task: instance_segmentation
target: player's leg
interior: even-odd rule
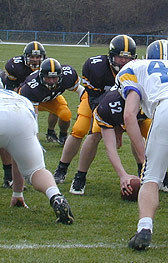
[[[83,144],[80,152],[80,156],[79,160],[78,169],[77,173],[76,173],[71,185],[70,189],[70,193],[78,195],[83,195],[84,193],[86,182],[86,176],[90,166],[95,157],[97,151],[98,145],[101,139],[101,133],[94,133],[87,136]]]
[[[44,158],[42,149],[36,135],[37,131],[37,124],[35,120],[28,114],[24,114],[24,110],[21,111],[23,112],[19,112],[19,116],[20,120],[13,118],[15,121],[15,126],[20,129],[13,127],[9,142],[6,146],[6,148],[16,161],[18,168],[20,172],[33,186],[36,190],[40,191],[45,194],[49,198],[51,206],[52,206],[57,217],[57,221],[67,224],[71,224],[73,221],[73,216],[67,201],[64,197],[60,192],[51,173],[47,170],[45,168]]]
[[[165,121],[168,115],[167,105],[166,101],[162,101],[157,107],[155,113],[154,118],[147,141],[145,154],[146,158],[144,168],[142,172],[143,177],[142,180],[143,185],[140,190],[138,199],[139,211],[139,220],[137,230],[137,232],[134,237],[130,240],[129,245],[132,248],[139,250],[148,247],[151,241],[151,237],[153,228],[153,219],[157,208],[159,204],[159,187],[164,178],[165,173],[168,167],[167,157],[168,153],[168,125]],[[162,118],[159,117],[162,116]]]
[[[61,95],[55,98],[55,99],[48,102],[40,103],[39,108],[40,111],[47,111],[53,114],[49,116],[49,131],[50,135],[53,134],[55,134],[54,138],[56,135],[54,129],[56,123],[58,118],[59,118],[58,124],[60,129],[59,137],[58,137],[57,141],[60,145],[64,145],[65,141],[66,141],[68,129],[70,125],[71,116],[71,112],[64,97]]]
[[[54,130],[58,120],[58,116],[57,116],[54,114],[50,113],[48,117],[48,129],[46,135],[47,141],[50,142],[57,142],[58,140],[58,138],[55,132],[55,130]]]
[[[11,188],[12,186],[13,181],[12,180],[12,166],[11,157],[9,153],[2,148],[0,150],[0,154],[3,166],[4,174],[3,183],[3,187],[6,188]]]
[[[83,116],[79,115],[75,124],[73,127],[73,134],[69,135],[65,143],[60,161],[58,166],[54,174],[54,177],[56,181],[56,183],[62,183],[64,182],[68,167],[74,157],[75,157],[79,150],[82,140],[82,139],[87,133],[89,129],[90,125],[90,118]],[[76,137],[76,136],[80,136],[81,137]]]
[[[78,108],[78,112],[77,119],[72,129],[71,135],[69,135],[65,143],[60,161],[58,166],[54,174],[54,177],[57,183],[62,183],[64,182],[68,167],[70,163],[74,157],[78,152],[83,138],[88,132],[90,127],[92,112],[89,105],[88,100],[88,98],[86,92],[85,92],[81,99],[81,102]]]
[[[91,126],[90,134],[88,135],[87,136],[83,144],[80,152],[80,156],[78,166],[78,170],[72,182],[70,189],[70,193],[79,195],[83,195],[84,193],[86,182],[86,176],[88,171],[91,164],[94,159],[97,152],[98,145],[102,137],[101,134],[101,130],[94,118],[93,116],[93,120]]]
[[[138,122],[140,128],[141,134],[145,141],[144,140],[144,144],[147,138],[148,133],[150,129],[151,123],[152,120],[148,118],[140,120]],[[131,149],[135,159],[137,163],[138,173],[139,178],[141,175],[142,165],[144,165],[140,162],[135,150],[132,144],[131,145]]]

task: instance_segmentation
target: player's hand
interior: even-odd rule
[[[23,197],[14,197],[12,196],[10,204],[11,207],[16,207],[14,206],[19,207],[29,208],[26,204]]]
[[[137,176],[126,174],[126,175],[121,177],[120,180],[120,186],[122,194],[126,194],[127,196],[131,194],[132,194],[133,189],[132,188],[130,184],[130,180],[133,179],[137,179]]]

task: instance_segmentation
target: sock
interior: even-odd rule
[[[144,217],[140,219],[138,223],[138,230],[137,228],[138,234],[143,228],[147,229],[150,229],[152,234],[153,230],[153,223],[152,218],[148,217]]]
[[[76,174],[77,175],[84,178],[86,177],[87,172],[83,172],[78,170]]]
[[[67,171],[68,167],[70,164],[71,163],[65,163],[61,161],[59,163],[59,168],[63,169]]]
[[[53,134],[54,130],[48,129],[47,132],[47,134],[50,134],[48,135]]]
[[[141,175],[142,165],[141,163],[137,163],[138,169],[138,177],[142,176]]]
[[[168,173],[166,171],[165,176],[163,182],[164,187],[165,186],[168,186]]]
[[[51,197],[58,194],[61,194],[57,186],[53,186],[49,187],[46,191],[46,195],[49,199],[53,198]]]
[[[4,177],[4,181],[12,181],[12,165],[11,164],[7,165],[4,165],[3,163]]]
[[[59,137],[66,137],[67,136],[67,132],[61,132],[60,130]]]

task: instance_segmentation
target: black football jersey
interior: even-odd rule
[[[55,98],[60,95],[66,90],[70,90],[72,91],[76,89],[80,82],[80,77],[79,79],[78,75],[75,70],[71,66],[67,65],[62,65],[63,74],[61,82],[57,88],[50,90],[44,85],[41,82],[39,74],[39,71],[36,71],[29,75],[26,79],[21,85],[20,90],[20,94],[26,97],[33,102],[39,103],[49,101]]]
[[[96,99],[115,84],[115,76],[110,67],[109,61],[107,55],[100,55],[95,57],[91,57],[87,60],[83,66],[82,72],[82,76],[83,84],[85,88],[89,95],[89,102],[92,109],[94,109],[94,107],[98,105],[99,100]]]
[[[110,128],[124,124],[123,116],[125,104],[125,101],[121,96],[117,90],[111,90],[107,92],[104,97],[100,102],[98,106],[95,111],[95,117],[98,122],[99,126],[105,128]],[[140,110],[137,116],[138,121],[139,120],[143,120],[147,118],[147,116]]]
[[[101,101],[98,106],[96,110],[95,116],[101,127],[105,127],[105,128],[109,127],[109,125],[113,127],[120,125],[123,125],[124,121],[123,120],[123,112],[125,104],[125,101],[121,96],[117,90],[111,90],[113,91],[108,91],[105,96]]]
[[[29,75],[33,72],[31,68],[26,65],[25,66],[24,57],[22,56],[17,56],[15,57],[14,57],[9,60],[8,61],[5,66],[6,71],[7,75],[6,77],[5,84],[6,89],[15,90],[13,89],[19,87],[19,86],[26,78]]]

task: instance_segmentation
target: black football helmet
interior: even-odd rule
[[[40,65],[43,60],[44,60],[46,56],[46,52],[42,44],[36,41],[33,41],[29,43],[25,46],[23,53],[24,57],[25,65],[29,66],[33,71],[38,70],[40,69]]]
[[[162,40],[157,40],[153,42],[147,47],[146,54],[146,59],[166,59],[167,61],[168,57],[168,40],[164,39],[160,39]]]
[[[117,73],[121,68],[121,65],[117,64],[115,61],[115,56],[122,57],[130,58],[131,61],[131,59],[135,59],[137,58],[136,51],[136,44],[134,40],[130,37],[126,35],[118,35],[111,40],[109,48],[109,60],[110,64]]]
[[[60,63],[56,60],[52,58],[47,58],[41,63],[40,70],[39,74],[41,83],[49,89],[54,89],[61,83],[62,79],[62,67]],[[53,82],[47,82],[46,78],[51,78],[55,81]]]

